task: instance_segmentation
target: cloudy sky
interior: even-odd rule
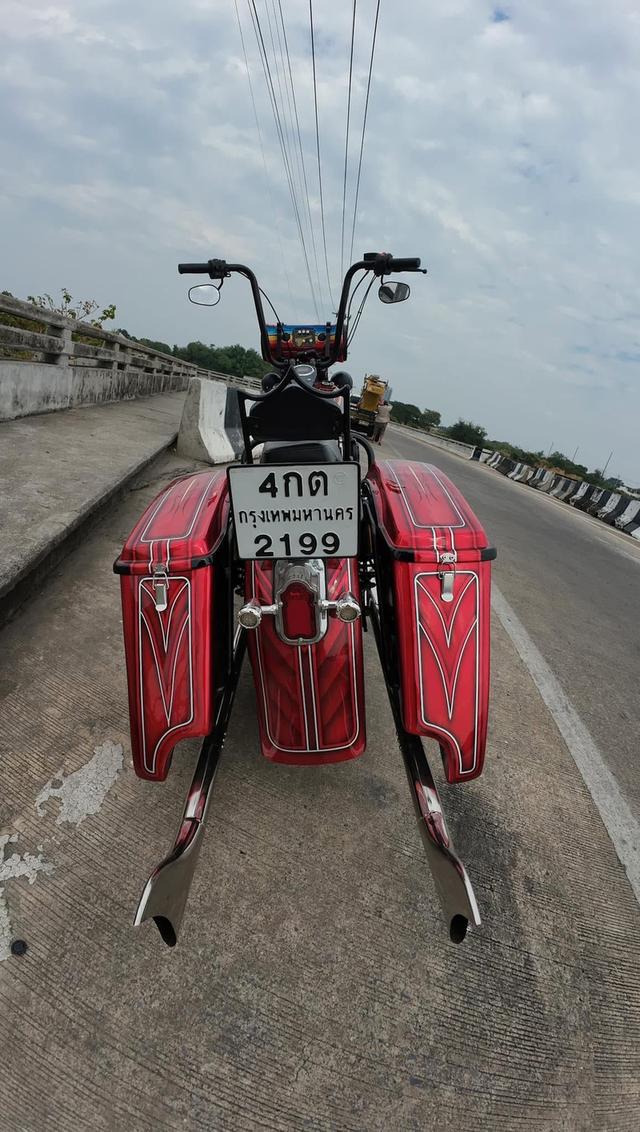
[[[640,145],[640,8],[635,0],[519,0],[496,7],[481,0],[382,0],[354,252],[380,249],[421,257],[430,274],[414,278],[411,301],[394,309],[370,300],[348,363],[357,383],[366,370],[389,377],[398,398],[441,410],[445,423],[461,415],[484,424],[490,436],[545,450],[552,444],[594,468],[615,452],[609,469],[633,484],[640,482],[637,436],[640,419]],[[136,334],[172,342],[258,343],[248,295],[241,280],[229,281],[216,311],[189,306],[175,263],[218,256],[252,264],[286,322],[315,318],[303,258],[247,2],[237,0],[266,153],[262,160],[233,0],[29,0],[3,0],[0,81],[2,175],[0,181],[0,287],[20,296],[67,287],[76,295],[118,305],[117,324]],[[344,0],[315,0],[319,109],[329,266],[334,294],[338,290],[351,6]],[[321,244],[307,0],[281,0],[296,89],[316,243],[320,253],[322,318],[330,314]],[[355,176],[376,0],[358,0],[346,220],[350,236]],[[279,56],[275,21],[272,51],[268,18],[279,10],[273,0],[255,0],[272,64]]]

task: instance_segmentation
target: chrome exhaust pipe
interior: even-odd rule
[[[387,687],[400,749],[411,791],[423,843],[436,889],[446,919],[450,937],[453,942],[462,943],[470,926],[479,926],[481,922],[478,907],[471,883],[465,868],[455,852],[452,839],[448,831],[436,785],[420,737],[408,733],[403,727],[397,677],[386,657],[378,606],[372,593],[366,610],[370,616]]]
[[[213,730],[203,743],[188,795],[180,827],[172,850],[152,873],[144,888],[134,920],[135,927],[149,919],[153,919],[164,942],[172,948],[176,944],[201,846],[209,798],[222,751],[245,651],[246,641],[244,633],[239,629],[236,634],[232,660],[225,687],[219,698]]]
[[[470,926],[480,926],[481,919],[471,883],[465,868],[455,852],[452,839],[447,828],[438,792],[424,750],[420,737],[411,735],[399,728],[396,721],[399,743],[411,791],[423,843],[439,899],[446,919],[451,940],[457,944],[463,941]]]

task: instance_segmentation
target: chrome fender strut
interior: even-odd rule
[[[152,917],[164,942],[172,948],[176,943],[200,850],[209,798],[222,751],[246,646],[245,633],[238,629],[234,642],[233,654],[225,686],[218,698],[213,729],[203,743],[189,791],[180,827],[172,850],[152,873],[144,888],[134,920],[135,927]]]

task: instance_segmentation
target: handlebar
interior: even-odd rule
[[[359,270],[370,271],[379,277],[395,272],[409,271],[427,273],[420,265],[420,257],[395,258],[389,253],[367,253],[362,260],[352,265],[345,275],[337,314],[335,335],[331,352],[326,362],[326,369],[336,362],[344,345],[343,337],[350,290],[353,277]],[[204,263],[179,263],[178,268],[179,274],[206,274],[212,279],[224,280],[233,273],[242,274],[247,278],[251,286],[260,332],[262,352],[263,358],[277,368],[282,367],[282,360],[274,358],[270,346],[258,282],[252,270],[241,264],[230,264],[220,259],[211,259]]]
[[[388,270],[393,272],[414,271],[421,271],[420,264],[421,262],[420,258],[393,258],[388,266]]]
[[[208,263],[182,263],[178,264],[178,274],[204,274],[209,272],[209,267]]]

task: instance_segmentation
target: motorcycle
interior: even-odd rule
[[[202,840],[206,814],[246,652],[254,683],[262,754],[271,761],[301,765],[333,763],[362,756],[366,747],[362,633],[371,631],[378,649],[397,736],[426,853],[452,941],[460,943],[481,918],[468,873],[457,857],[421,737],[438,741],[447,782],[461,784],[481,774],[485,755],[489,684],[490,568],[495,555],[477,518],[455,485],[436,466],[403,459],[376,460],[368,439],[350,430],[350,375],[328,370],[345,359],[355,328],[349,316],[355,289],[371,275],[355,319],[356,326],[371,286],[379,278],[379,298],[387,304],[407,300],[410,286],[387,277],[398,272],[421,272],[420,259],[373,252],[350,267],[345,276],[335,323],[304,325],[266,322],[259,283],[249,267],[220,260],[179,265],[179,273],[207,275],[212,282],[190,288],[189,299],[208,306],[218,303],[224,280],[236,273],[249,281],[259,327],[262,356],[272,367],[259,389],[237,391],[243,453],[236,463],[183,476],[161,491],[136,524],[113,568],[120,575],[133,761],[137,776],[152,781],[165,781],[177,742],[198,736],[204,739],[174,847],[146,882],[134,924],[153,919],[167,945],[175,946]]]

